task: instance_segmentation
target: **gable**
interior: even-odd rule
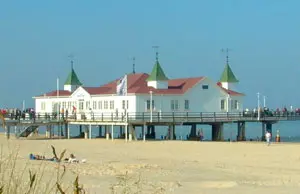
[[[79,99],[83,99],[90,98],[90,94],[82,87],[81,86],[79,87],[72,93],[71,98]]]

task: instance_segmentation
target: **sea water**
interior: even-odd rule
[[[278,130],[280,135],[282,142],[300,142],[300,121],[281,121],[277,123],[272,125],[272,136],[275,137]],[[254,122],[247,122],[246,125],[246,136],[247,140],[253,139],[253,141],[262,136],[262,124]],[[231,123],[227,124],[224,124],[224,140],[230,139],[235,140],[237,135],[237,123]],[[186,140],[190,132],[191,126],[183,126],[177,125],[175,128],[175,133],[178,140]],[[211,135],[211,125],[197,125],[197,132],[202,129],[204,136],[204,140],[211,140],[212,136]],[[155,132],[156,130],[156,139],[161,139],[161,136],[167,136],[168,126],[157,126]],[[80,130],[78,125],[70,125],[70,137],[78,136]],[[92,137],[96,137],[99,136],[99,128],[93,125],[92,130]],[[118,138],[120,134],[120,127],[114,126],[114,137]],[[136,127],[136,133],[138,138],[142,138],[142,131],[141,127]],[[45,134],[46,128],[42,126],[39,129],[39,134]],[[60,130],[57,126],[54,129],[54,134],[59,134]],[[11,133],[14,133],[14,129],[12,126]],[[102,127],[102,136],[104,132],[104,127]],[[4,132],[3,128],[0,128],[0,132]],[[81,130],[83,131],[85,130],[84,125]]]

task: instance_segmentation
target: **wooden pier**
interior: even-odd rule
[[[151,114],[148,112],[119,114],[115,113],[110,113],[94,114],[92,113],[64,115],[59,115],[47,113],[35,113],[37,114],[21,118],[20,116],[12,115],[5,115],[6,128],[5,131],[9,139],[12,126],[16,128],[20,127],[25,128],[15,134],[18,137],[26,137],[33,132],[40,126],[46,126],[46,136],[51,139],[51,131],[53,127],[58,125],[64,127],[64,138],[70,138],[70,125],[79,125],[82,132],[82,126],[85,127],[81,135],[85,138],[88,139],[92,138],[91,135],[92,126],[99,126],[99,136],[101,136],[103,127],[105,131],[105,139],[114,139],[114,126],[120,126],[120,136],[124,137],[126,141],[137,140],[135,129],[137,127],[141,127],[144,141],[149,138],[155,139],[155,126],[168,126],[168,134],[166,139],[172,140],[176,138],[175,134],[176,126],[181,125],[191,126],[190,131],[189,139],[197,139],[197,131],[196,126],[201,124],[212,125],[212,141],[224,141],[223,132],[223,125],[226,123],[236,123],[238,131],[236,135],[238,141],[244,141],[246,136],[246,130],[245,126],[246,122],[258,122],[262,123],[262,139],[264,139],[265,130],[272,132],[272,124],[282,121],[295,121],[300,120],[300,114],[292,112],[268,114],[261,113],[260,115],[253,113],[244,113],[242,112],[230,113],[184,112],[155,112]]]

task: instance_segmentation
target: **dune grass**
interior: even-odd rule
[[[66,172],[66,166],[61,162],[65,154],[66,150],[64,150],[58,155],[54,146],[52,146],[53,155],[57,159],[56,168],[57,170],[53,172],[55,176],[51,176],[50,180],[48,180],[44,177],[45,167],[46,167],[45,162],[42,161],[37,168],[33,169],[28,168],[28,162],[22,167],[18,165],[18,149],[13,150],[6,156],[3,155],[3,146],[1,146],[0,163],[0,194],[20,194],[18,193],[27,194],[53,193],[64,194],[70,193],[77,194],[81,194],[86,193],[82,186],[79,182],[79,177],[77,174],[74,180],[73,185],[65,188],[62,182]],[[28,176],[28,178],[25,177]]]
[[[67,168],[62,161],[67,150],[64,150],[58,154],[54,146],[51,146],[53,155],[57,162],[55,163],[46,161],[42,161],[34,167],[30,166],[30,161],[28,160],[24,165],[24,160],[20,162],[18,148],[14,149],[7,154],[3,155],[3,146],[1,146],[0,157],[0,194],[42,194],[40,193],[47,194],[53,193],[60,194],[83,194],[88,193],[87,191],[79,181],[79,175],[75,172]],[[137,194],[144,193],[147,189],[147,193],[158,194],[166,193],[166,189],[162,186],[147,183],[141,178],[141,174],[135,175],[131,175],[127,172],[116,176],[116,183],[111,184],[110,191],[111,194]],[[74,176],[74,181],[67,184],[64,178],[67,172],[71,172]],[[46,174],[46,166],[56,170],[51,171],[52,175]],[[101,191],[97,191],[97,193],[102,193]]]

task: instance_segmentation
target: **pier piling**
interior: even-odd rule
[[[212,140],[215,141],[222,141],[224,140],[223,133],[223,123],[216,123],[212,124]]]
[[[237,141],[246,141],[245,130],[245,122],[238,122],[238,130]]]

